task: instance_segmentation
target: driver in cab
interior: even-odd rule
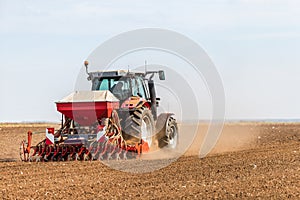
[[[121,82],[119,82],[113,86],[111,92],[112,90],[112,92],[118,99],[122,100],[123,98],[123,83]]]

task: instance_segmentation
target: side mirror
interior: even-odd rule
[[[159,79],[161,80],[165,80],[165,75],[163,70],[161,70],[157,73],[159,73]]]

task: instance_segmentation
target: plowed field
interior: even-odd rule
[[[265,199],[283,199],[287,198],[300,199],[300,123],[256,123],[229,123],[225,125],[221,136],[216,146],[210,154],[204,158],[199,158],[198,154],[203,136],[207,129],[207,125],[201,124],[196,138],[186,153],[177,160],[166,167],[147,173],[129,173],[113,169],[99,161],[87,162],[66,162],[24,163],[19,161],[19,144],[21,140],[26,138],[26,133],[28,129],[35,131],[42,131],[50,125],[42,124],[0,124],[0,131],[0,199],[7,199],[133,199],[205,199],[209,198],[232,199],[239,199],[244,198],[255,199],[259,197]],[[163,165],[169,158],[160,159],[130,160],[126,162],[126,166],[132,169],[137,165],[141,164],[146,168],[155,165]],[[34,136],[37,142],[45,136],[43,134]],[[123,161],[114,161],[116,165],[122,165]],[[180,138],[184,138],[184,133],[180,132]]]

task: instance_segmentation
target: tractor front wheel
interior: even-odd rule
[[[165,129],[165,134],[159,141],[159,147],[161,148],[165,147],[171,149],[176,149],[176,148],[178,144],[178,129],[176,121],[173,117],[169,117],[167,121],[166,120]]]

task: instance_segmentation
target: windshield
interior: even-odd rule
[[[97,90],[110,90],[112,93],[112,91],[117,85],[120,86],[120,89],[125,90],[130,90],[130,82],[128,78],[123,78],[125,77],[119,78],[120,77],[116,78],[101,78],[99,82],[99,84]]]
[[[108,90],[114,94],[115,96],[121,100],[123,100],[127,98],[132,94],[131,90],[130,79],[126,77],[105,77],[97,80],[94,84],[97,82],[97,86],[93,89],[102,91],[104,90]]]

